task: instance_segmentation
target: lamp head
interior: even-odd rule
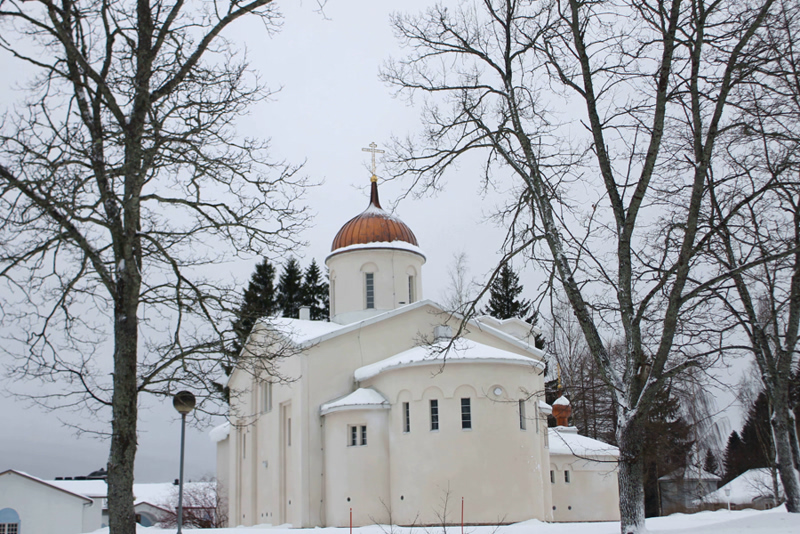
[[[191,392],[184,390],[174,395],[173,400],[173,406],[181,415],[185,415],[191,412],[195,408],[196,402],[195,396]]]

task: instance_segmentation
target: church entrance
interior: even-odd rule
[[[292,429],[291,402],[287,402],[280,405],[281,415],[281,489],[281,523],[292,523],[293,511],[294,492],[293,490],[294,482],[294,473],[292,457]]]

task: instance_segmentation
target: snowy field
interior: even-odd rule
[[[647,530],[651,533],[723,534],[800,534],[800,514],[788,514],[783,506],[773,510],[763,511],[746,510],[729,512],[725,510],[692,514],[676,514],[667,517],[647,519]],[[545,523],[534,520],[501,527],[464,527],[464,534],[618,534],[619,522],[591,523]],[[259,526],[219,529],[185,530],[192,533],[227,534],[349,534],[349,529],[335,528],[293,529],[282,526],[275,527]],[[353,529],[353,534],[460,534],[460,527],[448,527],[446,533],[440,528],[406,528],[375,525]],[[137,534],[174,534],[176,529],[164,529],[139,527]],[[108,527],[95,532],[101,534],[108,534]]]

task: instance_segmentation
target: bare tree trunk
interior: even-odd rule
[[[140,258],[137,253],[140,249],[135,230],[126,233],[125,245],[117,249],[122,259],[117,264],[115,320],[115,331],[114,368],[112,406],[112,436],[108,469],[109,531],[114,534],[136,534],[133,487],[135,458],[137,447],[138,397],[138,313],[141,278],[139,272]],[[130,195],[138,200],[138,191]]]
[[[794,464],[794,457],[791,442],[790,424],[794,422],[788,417],[787,409],[776,409],[773,413],[771,421],[775,447],[776,463],[786,499],[787,512],[800,513],[800,478]],[[786,404],[778,404],[778,406],[786,406]],[[774,495],[778,500],[778,492]]]
[[[136,368],[137,356],[136,313],[134,308],[132,315],[117,311],[116,342],[114,364],[114,391],[112,399],[112,436],[108,469],[108,499],[110,532],[114,534],[136,534],[133,487],[135,454],[137,449],[137,391]]]
[[[616,435],[619,444],[620,454],[618,468],[618,480],[620,500],[621,534],[639,534],[645,532],[644,475],[644,465],[642,453],[642,447],[644,436],[642,425],[638,420],[634,419],[623,422],[619,422]]]
[[[792,455],[794,462],[794,466],[796,470],[800,471],[800,442],[798,442],[797,425],[797,421],[791,407],[788,412],[789,420],[789,434],[790,444],[792,451]]]

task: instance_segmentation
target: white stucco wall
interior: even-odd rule
[[[579,458],[573,455],[551,454],[550,459],[555,481],[552,485],[553,520],[557,522],[602,521],[616,521],[620,520],[619,509],[619,492],[615,457],[598,457],[593,460],[589,458]],[[570,482],[566,484],[564,474],[565,470],[570,472]]]
[[[543,503],[550,488],[542,485],[542,466],[537,460],[541,452],[541,436],[534,424],[521,431],[518,402],[532,391],[544,391],[541,376],[534,368],[507,364],[463,363],[453,361],[442,368],[436,365],[402,368],[381,374],[359,385],[373,387],[392,402],[390,427],[391,507],[394,521],[400,524],[440,524],[447,498],[448,522],[457,523],[460,519],[461,500],[464,499],[465,521],[472,524],[483,523],[514,522],[532,518],[546,519]],[[461,398],[470,398],[472,429],[461,429]],[[431,431],[430,399],[438,399],[439,430]],[[404,432],[403,402],[409,402],[410,432]],[[501,389],[499,396],[493,391],[497,388]]]
[[[229,526],[290,523],[296,526],[301,526],[301,512],[305,501],[301,477],[303,455],[300,451],[306,438],[299,411],[303,409],[303,381],[298,379],[303,375],[304,355],[296,355],[281,362],[279,367],[283,382],[274,384],[272,392],[272,409],[267,412],[263,409],[261,381],[268,378],[263,374],[255,383],[250,372],[234,372],[228,385],[232,391],[234,408],[231,415],[233,425],[226,446],[228,450],[228,470]],[[289,428],[285,421],[292,418],[291,445],[288,438]]]
[[[92,499],[83,498],[12,472],[6,472],[0,476],[0,509],[13,508],[20,517],[20,534],[78,534],[99,529],[101,525],[101,509],[92,505]]]
[[[329,270],[330,282],[330,296],[332,321],[342,324],[348,324],[410,303],[409,298],[409,275],[414,276],[413,302],[423,300],[421,273],[425,258],[419,254],[397,249],[358,249],[339,253],[334,253],[325,260]],[[374,274],[375,302],[374,309],[366,309],[365,275],[368,271]]]
[[[230,512],[229,508],[230,504],[229,492],[229,488],[231,481],[229,456],[230,452],[229,450],[231,441],[229,436],[217,442],[216,453],[216,469],[217,489],[220,502],[220,507],[224,509],[224,515],[230,518]]]
[[[324,496],[326,525],[344,527],[349,525],[349,510],[353,509],[353,524],[360,525],[389,522],[388,505],[390,501],[389,472],[389,410],[371,407],[366,409],[347,410],[330,413],[324,416]],[[355,425],[360,433],[360,426],[367,426],[367,444],[361,447],[358,435],[357,446],[350,446],[349,429]]]

